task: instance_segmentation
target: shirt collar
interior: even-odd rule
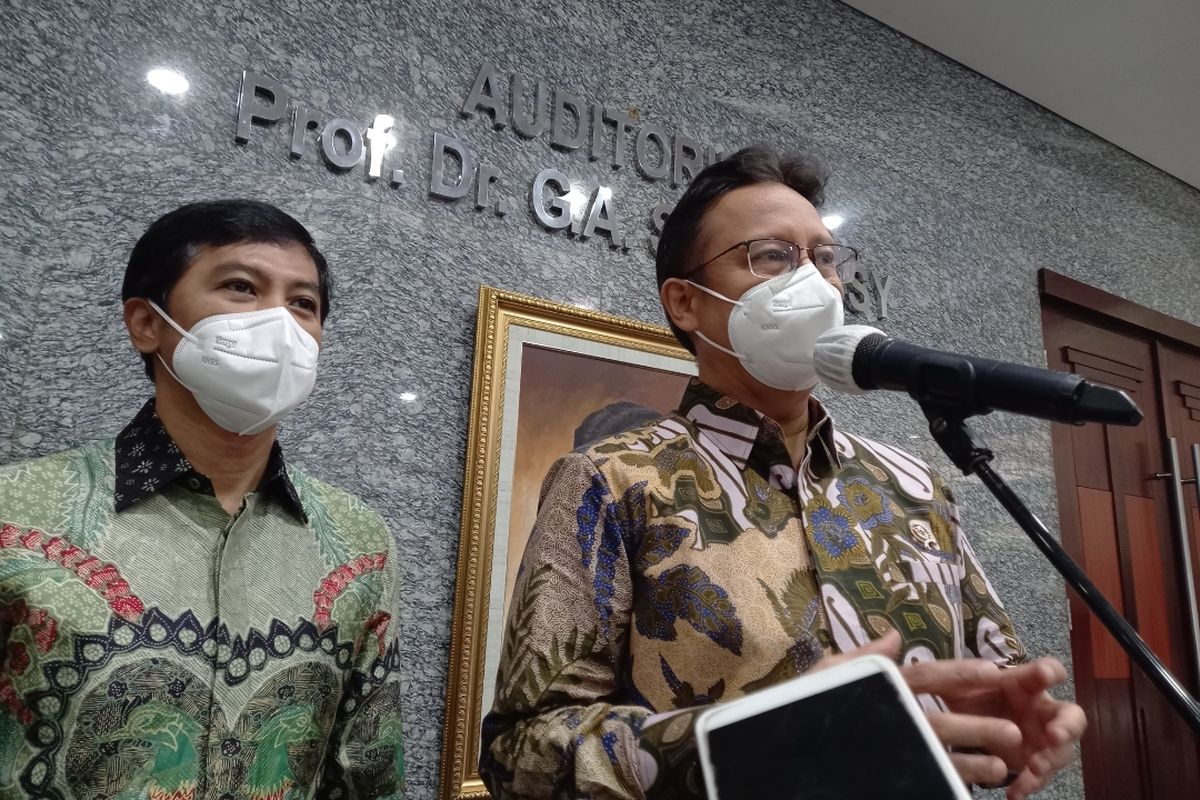
[[[782,429],[776,422],[754,409],[721,394],[696,378],[692,378],[681,400],[679,412],[708,436],[724,454],[740,468],[751,467],[767,480],[778,467],[794,470]],[[810,395],[808,402],[809,430],[807,438],[810,468],[816,476],[826,477],[841,468],[842,463],[834,443],[834,427],[832,419],[819,401]]]
[[[151,397],[115,441],[115,466],[116,480],[114,507],[119,514],[138,502],[163,491],[181,481],[191,490],[213,495],[214,491],[210,479],[197,472],[172,439],[156,412],[155,399]],[[288,476],[280,445],[276,440],[273,444],[258,490],[275,499],[305,524],[309,521],[294,485]]]

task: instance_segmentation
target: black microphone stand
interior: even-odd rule
[[[928,419],[932,436],[964,475],[976,474],[991,492],[1114,637],[1123,649],[1191,727],[1200,734],[1200,704],[1171,673],[1124,617],[1117,611],[1038,519],[991,466],[993,453],[965,421],[967,417],[988,413],[989,409],[962,407],[922,399],[913,393]]]

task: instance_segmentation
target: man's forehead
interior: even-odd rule
[[[780,183],[767,183],[740,187],[725,194],[709,208],[702,221],[699,240],[702,246],[716,233],[723,239],[737,240],[764,237],[777,237],[798,241],[826,233],[819,214],[811,203],[796,191]]]
[[[312,257],[302,245],[296,242],[252,242],[246,241],[217,246],[206,245],[199,247],[190,262],[192,266],[203,263],[209,269],[220,269],[235,265],[251,266],[270,273],[303,273],[305,277],[317,274],[317,267]]]
[[[777,183],[766,183],[740,187],[725,194],[710,209],[710,216],[723,221],[735,222],[761,220],[764,212],[784,220],[794,219],[802,223],[819,217],[811,203],[790,187]]]

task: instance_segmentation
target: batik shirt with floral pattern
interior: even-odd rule
[[[194,469],[167,434],[150,401],[117,438],[0,469],[0,798],[147,798],[153,800],[401,797],[403,776],[397,625],[392,620],[398,601],[392,539],[383,521],[358,500],[285,464],[276,444],[261,482],[233,517],[219,505],[210,481]]]
[[[494,706],[484,723],[481,774],[496,797],[641,798],[649,782],[639,766],[644,722],[652,714],[728,700],[800,674],[826,654],[852,650],[894,629],[901,632],[905,662],[977,656],[1005,665],[1026,658],[1009,621],[959,527],[958,513],[948,487],[928,466],[903,451],[837,430],[816,399],[811,399],[807,453],[796,471],[779,425],[693,379],[676,414],[579,449],[556,462],[544,481],[536,525],[524,555],[507,625]],[[672,768],[661,725],[655,726],[653,748],[662,772]],[[668,719],[669,739],[686,736],[689,725]]]

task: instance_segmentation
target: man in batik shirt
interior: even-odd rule
[[[403,784],[395,558],[391,535],[381,518],[355,498],[286,463],[275,437],[277,421],[305,399],[313,383],[323,323],[330,307],[330,279],[326,262],[303,225],[270,205],[234,200],[187,205],[155,221],[132,251],[123,288],[125,322],[156,392],[115,439],[0,468],[0,797],[9,798],[400,798]]]
[[[811,352],[816,335],[840,322],[841,270],[857,258],[852,250],[834,244],[818,213],[824,180],[810,162],[751,147],[699,173],[668,220],[658,248],[658,280],[667,317],[680,341],[696,354],[699,369],[675,414],[584,446],[556,462],[545,479],[537,518],[513,596],[493,709],[484,722],[481,774],[496,797],[691,797],[698,794],[689,713],[670,713],[733,698],[803,673],[833,653],[884,652],[901,659],[910,688],[929,697],[930,720],[966,783],[1009,783],[1010,799],[1039,790],[1069,759],[1085,725],[1082,710],[1045,692],[1067,676],[1052,658],[1030,663],[962,531],[952,495],[942,479],[910,454],[839,430],[810,391]],[[772,340],[791,320],[770,316],[780,309],[809,317]]]

